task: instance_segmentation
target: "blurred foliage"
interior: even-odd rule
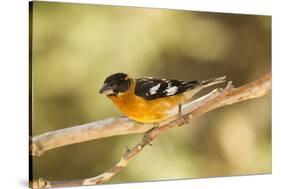
[[[135,77],[150,76],[183,79],[181,80],[207,79],[211,77],[226,75],[237,86],[247,83],[271,71],[271,17],[265,16],[229,14],[127,7],[63,3],[34,2],[32,12],[32,72],[33,80],[32,90],[33,124],[32,131],[35,135],[113,116],[118,117],[120,113],[105,96],[97,94],[105,77],[114,72],[125,72]],[[205,177],[267,173],[271,173],[271,94],[261,98],[244,102],[212,111],[191,122],[189,126],[174,129],[153,142],[153,147],[148,147],[141,153],[119,174],[112,179],[110,183],[130,182],[154,180]],[[64,147],[50,151],[39,158],[34,158],[34,178],[42,177],[52,180],[74,179],[94,176],[108,169],[118,161],[124,151],[124,146],[132,146],[140,140],[143,135],[133,135],[107,138]],[[201,92],[197,97],[211,90],[209,89]]]

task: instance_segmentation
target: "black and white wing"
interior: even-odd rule
[[[187,82],[187,81],[176,80],[164,79],[160,79],[148,77],[149,78],[142,78],[136,79],[136,81],[135,94],[147,100],[152,100],[158,98],[171,96],[179,94],[192,89],[199,85],[201,83],[198,81],[191,81]]]

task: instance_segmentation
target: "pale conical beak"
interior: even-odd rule
[[[101,88],[99,92],[100,94],[104,94],[109,95],[114,93],[110,86],[109,86],[106,84],[104,84]]]

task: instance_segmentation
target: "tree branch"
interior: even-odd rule
[[[124,117],[114,119],[116,118],[108,118],[103,120],[91,122],[86,124],[71,127],[49,132],[36,136],[32,137],[31,152],[32,156],[40,156],[45,152],[49,150],[67,145],[83,142],[91,140],[113,136],[128,134],[144,133],[148,130],[154,126],[152,125],[146,125],[139,123],[133,121]]]
[[[31,155],[36,156],[41,156],[45,152],[49,150],[64,146],[102,138],[113,136],[133,134],[144,133],[150,129],[155,125],[151,124],[145,124],[136,122],[125,117],[118,118],[109,118],[102,120],[96,121],[81,125],[71,127],[49,132],[33,137],[30,146],[30,151]],[[208,100],[210,98],[217,94],[217,91],[214,91],[188,104],[182,106],[182,111],[183,113],[192,111],[194,108]],[[178,118],[178,108],[176,108],[171,112],[173,116],[164,122],[160,123],[160,126],[166,123]]]
[[[184,106],[183,110],[184,118],[189,121],[197,117],[214,109],[224,106],[240,102],[246,100],[263,96],[269,93],[271,89],[271,74],[267,74],[257,80],[245,85],[234,89],[230,81],[226,88],[222,90],[216,90],[205,96],[196,100],[188,105]],[[53,187],[74,186],[78,186],[93,185],[102,183],[107,181],[127,166],[128,162],[136,156],[142,149],[159,135],[164,133],[170,129],[185,124],[185,122],[182,116],[175,115],[170,119],[159,127],[154,127],[146,132],[142,140],[131,149],[127,149],[118,163],[109,170],[95,177],[90,178],[73,180],[65,181],[48,181],[42,178],[34,181],[30,184],[35,188],[46,188]],[[138,130],[134,133],[144,132],[147,130],[142,128],[145,124],[139,124],[142,129]],[[130,122],[131,126],[137,127],[138,126]],[[151,128],[153,125],[147,125]],[[114,132],[111,136],[116,135]],[[129,134],[125,132],[121,134]],[[126,123],[131,121],[127,120]],[[120,127],[124,127],[121,124]],[[62,143],[65,145],[67,143]],[[112,120],[112,122],[116,122]],[[118,121],[119,119],[115,120]]]

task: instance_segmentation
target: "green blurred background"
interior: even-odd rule
[[[34,2],[32,12],[33,17],[32,24],[32,88],[33,95],[32,104],[33,110],[32,131],[34,135],[110,117],[117,117],[121,114],[106,97],[97,93],[105,77],[114,72],[125,72],[135,77],[152,76],[185,80],[203,80],[212,77],[227,75],[228,80],[232,80],[235,86],[243,85],[271,71],[271,17],[267,16],[224,14],[201,12],[95,5],[62,3]],[[206,114],[194,120],[187,126],[173,129],[153,142],[153,147],[147,147],[123,170],[108,183],[132,182],[171,179],[190,178],[271,173],[271,94],[264,97],[221,108]],[[40,157],[34,157],[33,166],[34,178],[42,177],[52,180],[64,180],[91,177],[101,173],[114,165],[120,158],[125,146],[131,147],[141,139],[142,135],[112,137],[68,146],[49,151]],[[208,89],[201,92],[197,97],[212,90]]]

